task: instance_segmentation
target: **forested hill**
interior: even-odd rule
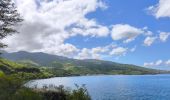
[[[28,66],[33,66],[37,68],[48,68],[51,72],[57,76],[74,75],[78,75],[97,74],[153,74],[164,73],[163,71],[155,70],[133,65],[116,63],[114,62],[106,61],[91,59],[82,60],[72,59],[64,57],[53,55],[48,54],[39,52],[35,53],[31,53],[23,51],[18,52],[10,53],[4,52],[1,56],[1,57],[23,64],[27,65]]]

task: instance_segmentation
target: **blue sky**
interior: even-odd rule
[[[18,10],[24,18],[23,26],[17,29],[20,30],[20,34],[8,38],[4,40],[9,46],[6,50],[10,52],[23,50],[33,52],[42,52],[64,56],[79,59],[99,59],[138,65],[152,68],[165,69],[170,69],[170,56],[169,52],[170,46],[170,5],[166,5],[170,2],[170,0],[85,0],[52,0],[48,1],[44,0],[27,0],[29,1],[21,0],[15,0]],[[23,40],[22,43],[16,40]]]
[[[147,12],[147,8],[152,5],[156,5],[159,1],[160,0],[105,0],[106,5],[108,5],[108,8],[104,10],[99,9],[95,12],[91,13],[86,16],[89,18],[95,18],[98,22],[103,24],[104,25],[110,26],[114,24],[118,24],[120,23],[125,24],[129,24],[136,27],[142,28],[146,26],[150,29],[149,30],[153,32],[153,34],[159,36],[159,32],[157,31],[161,31],[170,32],[170,27],[169,29],[170,23],[170,19],[168,18],[163,18],[157,19],[153,16]],[[170,56],[169,52],[170,46],[170,39],[169,39],[164,43],[157,42],[151,46],[147,47],[142,45],[144,39],[145,38],[141,36],[131,43],[127,44],[124,46],[131,47],[135,45],[137,50],[135,52],[126,54],[126,56],[121,57],[120,56],[118,60],[113,57],[105,58],[103,59],[108,60],[124,63],[135,64],[144,66],[143,65],[143,63],[148,61],[149,62],[160,60],[168,60]],[[76,45],[81,48],[87,47],[88,48],[92,48],[97,46],[106,45],[112,42],[119,43],[122,45],[124,45],[119,42],[121,41],[113,41],[111,37],[101,38],[95,38],[76,36],[78,37],[71,38],[66,41],[75,45]],[[90,39],[87,42],[86,39]],[[161,68],[163,66],[161,66],[157,68]]]

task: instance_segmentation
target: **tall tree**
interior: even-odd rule
[[[12,0],[0,0],[0,40],[1,40],[6,37],[6,36],[11,35],[18,32],[15,27],[17,24],[18,26],[18,23],[23,21],[23,20],[17,10],[14,3],[13,4]],[[0,43],[0,48],[2,48],[6,46],[6,45],[1,42]]]

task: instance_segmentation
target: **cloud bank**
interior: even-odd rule
[[[149,12],[150,10],[152,14],[157,18],[166,17],[170,17],[170,0],[159,0],[159,3],[153,6],[151,6],[148,8]]]
[[[145,62],[144,65],[146,67],[153,67],[162,66],[167,67],[165,66],[169,67],[170,65],[170,60],[165,61],[161,60],[158,60],[154,62]]]
[[[86,18],[87,14],[95,11],[99,8],[104,10],[107,6],[100,0],[54,0],[50,1],[46,0],[15,0],[18,10],[24,18],[24,22],[23,22],[21,27],[18,28],[20,34],[16,34],[7,38],[2,41],[6,43],[7,43],[9,47],[5,50],[10,51],[18,51],[23,50],[32,52],[37,51],[60,55],[63,56],[72,56],[74,53],[79,51],[79,49],[73,45],[68,43],[65,43],[65,40],[71,37],[78,35],[86,36],[103,37],[108,35],[109,33],[109,29],[105,26],[101,25],[94,20],[96,19],[90,19]]]
[[[17,6],[18,10],[24,18],[24,22],[23,22],[21,27],[17,27],[20,33],[10,36],[2,41],[9,45],[5,50],[12,52],[17,51],[42,52],[63,56],[70,57],[78,59],[101,59],[105,56],[115,57],[118,56],[123,56],[127,54],[136,50],[136,46],[132,45],[128,45],[138,37],[142,35],[145,39],[144,41],[143,39],[141,44],[143,44],[148,47],[152,45],[158,38],[162,42],[166,42],[170,35],[170,33],[166,32],[160,32],[159,36],[154,35],[151,31],[148,30],[148,27],[140,28],[132,25],[126,24],[121,24],[117,23],[114,25],[102,25],[101,23],[97,22],[95,18],[86,18],[87,15],[96,11],[99,9],[108,9],[107,5],[101,0],[14,0]],[[88,48],[89,47],[79,47],[70,43],[67,43],[66,40],[79,35],[85,37],[90,37],[99,38],[111,37],[113,43],[119,42],[116,44],[107,44],[100,46]],[[148,8],[153,11],[154,10],[155,15],[161,10],[163,6],[166,6],[164,10],[168,13],[169,12],[165,10],[170,8],[166,5],[164,5],[164,2],[169,2],[169,0],[160,0],[159,6],[155,6]],[[162,15],[161,13],[158,17],[163,16],[163,12]],[[130,46],[134,46],[134,47],[130,49]],[[134,44],[137,45],[139,44]]]

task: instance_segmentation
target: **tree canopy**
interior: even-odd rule
[[[12,0],[0,0],[0,40],[1,40],[7,36],[15,33],[17,32],[19,31],[17,31],[15,26],[19,24],[18,23],[22,22],[23,20],[17,10],[14,3],[13,4]],[[2,48],[6,46],[6,45],[1,42],[0,43],[0,48]]]

